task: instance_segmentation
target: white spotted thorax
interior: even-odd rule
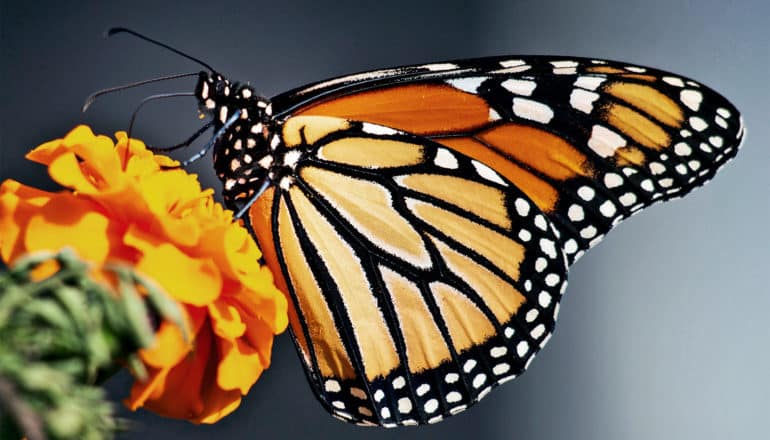
[[[214,168],[223,185],[223,195],[227,203],[245,200],[252,196],[267,178],[278,183],[285,179],[293,170],[299,157],[295,157],[299,152],[292,151],[284,153],[283,149],[278,148],[281,143],[280,136],[276,133],[269,99],[258,95],[250,85],[230,81],[217,73],[200,72],[196,92],[201,112],[211,115],[214,121],[214,132],[218,132],[236,112],[241,111],[238,119],[228,126],[216,143],[213,150]]]

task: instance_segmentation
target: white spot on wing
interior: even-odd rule
[[[364,122],[362,125],[362,131],[369,134],[378,135],[393,135],[398,133],[398,131],[391,128],[387,127],[381,125]]]
[[[302,154],[302,152],[296,149],[289,150],[284,156],[283,163],[284,165],[292,168],[296,167],[298,161]]]
[[[580,76],[575,80],[574,86],[589,90],[595,91],[606,79],[605,77],[589,76]]]
[[[330,379],[326,381],[324,385],[325,391],[330,392],[338,392],[342,389],[338,381],[331,379]]]
[[[494,358],[498,358],[504,356],[507,352],[507,348],[503,346],[498,346],[500,347],[493,347],[490,351],[490,355]]]
[[[454,155],[448,150],[443,148],[438,148],[434,162],[439,167],[450,169],[458,169],[458,162]]]
[[[514,203],[517,212],[520,216],[524,217],[528,215],[530,210],[530,206],[528,202],[525,200],[521,198],[517,198]]]
[[[607,188],[611,189],[622,185],[623,181],[622,177],[615,173],[609,173],[605,174],[604,179],[604,183]]]
[[[528,353],[529,349],[529,345],[526,341],[522,341],[518,343],[516,348],[518,356],[522,357]]]
[[[482,386],[485,383],[486,379],[486,375],[483,373],[479,373],[481,374],[476,375],[472,381],[472,384],[474,388],[478,388]]]
[[[578,65],[579,64],[575,61],[569,60],[561,60],[557,61],[553,61],[549,62],[555,67],[558,68],[562,68],[577,67]]]
[[[553,110],[548,106],[542,103],[528,99],[517,97],[513,99],[513,110],[516,115],[517,116],[524,119],[530,120],[544,124],[548,124],[554,116]]]
[[[525,66],[526,64],[523,60],[519,59],[515,59],[511,60],[507,60],[501,61],[499,63],[502,67],[506,67],[507,68],[512,67]]]
[[[501,85],[506,89],[515,94],[525,96],[530,96],[537,86],[536,82],[531,80],[513,79],[509,79],[502,82]]]
[[[701,91],[690,89],[685,89],[680,92],[680,99],[684,105],[694,111],[698,111],[703,98]]]
[[[443,71],[457,69],[460,67],[456,64],[450,63],[436,63],[432,64],[428,64],[419,67],[431,71]]]
[[[472,160],[472,163],[478,174],[485,179],[499,184],[507,187],[508,185],[496,172],[486,165],[475,160]]]
[[[488,73],[500,74],[504,74],[515,73],[523,72],[528,70],[532,67],[531,66],[524,64],[526,65],[519,65],[517,66],[500,69],[494,70]]]
[[[583,112],[587,114],[591,113],[593,109],[593,103],[600,97],[597,93],[577,88],[572,91],[570,98],[570,105],[574,108]]]
[[[708,125],[702,118],[695,116],[694,116],[689,119],[690,126],[697,131],[701,131],[705,130],[708,126]]]
[[[412,403],[410,399],[406,397],[405,397],[398,399],[398,409],[400,413],[405,414],[406,414],[412,411],[413,407]]]
[[[493,373],[496,375],[502,375],[506,373],[510,370],[510,365],[506,363],[502,363],[495,365],[493,368]]]
[[[667,76],[662,78],[663,81],[667,83],[676,87],[684,87],[685,85],[683,81],[679,78],[670,76]]]
[[[487,79],[486,77],[467,77],[465,78],[450,79],[446,81],[446,82],[453,87],[460,90],[474,94],[476,94],[481,83]]]
[[[588,142],[588,146],[603,158],[607,158],[613,156],[618,148],[624,147],[626,144],[626,140],[621,136],[615,132],[601,125],[593,125],[591,136]]]
[[[438,401],[435,399],[430,399],[425,403],[424,408],[425,412],[431,414],[429,413],[434,413],[438,408]]]

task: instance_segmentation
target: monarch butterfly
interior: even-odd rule
[[[280,288],[291,298],[290,329],[309,382],[322,405],[338,419],[365,425],[395,426],[434,423],[464,410],[496,387],[522,373],[551,336],[567,281],[568,267],[623,220],[654,203],[680,197],[709,180],[737,151],[745,131],[738,111],[716,92],[694,81],[667,72],[617,62],[569,57],[524,56],[484,58],[401,67],[360,73],[307,85],[269,99],[257,95],[250,85],[232,82],[209,67],[200,73],[195,92],[202,112],[212,118],[214,167],[223,184],[223,199],[242,216],[259,244]]]

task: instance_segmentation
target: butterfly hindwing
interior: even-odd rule
[[[710,179],[719,168],[735,155],[744,133],[740,115],[732,105],[715,92],[691,80],[662,71],[619,63],[575,58],[523,57],[519,58],[489,58],[405,67],[358,74],[313,84],[276,97],[273,101],[276,114],[333,116],[376,123],[429,138],[489,166],[523,190],[548,217],[560,233],[562,247],[572,263],[619,222],[653,203],[681,196]]]
[[[310,382],[322,404],[339,419],[358,423],[390,426],[429,423],[466,409],[497,385],[521,373],[550,336],[566,280],[566,260],[550,222],[526,194],[492,168],[429,139],[373,124],[328,117],[298,116],[284,121],[280,131],[285,163],[292,162],[293,172],[280,178],[250,209],[250,219],[268,262],[292,299],[291,328]]]

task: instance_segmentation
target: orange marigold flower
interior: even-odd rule
[[[232,213],[214,201],[211,190],[202,190],[196,176],[179,169],[165,167],[178,164],[168,157],[152,154],[139,139],[129,140],[124,132],[117,133],[117,145],[107,136],[96,136],[87,126],[79,126],[64,137],[41,145],[27,155],[27,159],[47,165],[51,178],[66,189],[58,192],[45,192],[8,179],[0,185],[0,256],[7,263],[27,253],[41,250],[56,251],[65,246],[73,247],[80,257],[97,265],[116,260],[131,263],[137,270],[158,283],[168,295],[180,303],[185,311],[191,337],[185,340],[180,329],[169,323],[160,323],[155,346],[139,353],[150,374],[146,382],[135,382],[126,403],[132,409],[144,407],[165,416],[188,419],[200,423],[213,423],[234,410],[265,368],[269,366],[273,337],[287,327],[287,303],[283,294],[275,288],[271,272],[257,263],[261,253],[242,225],[233,222]]]

